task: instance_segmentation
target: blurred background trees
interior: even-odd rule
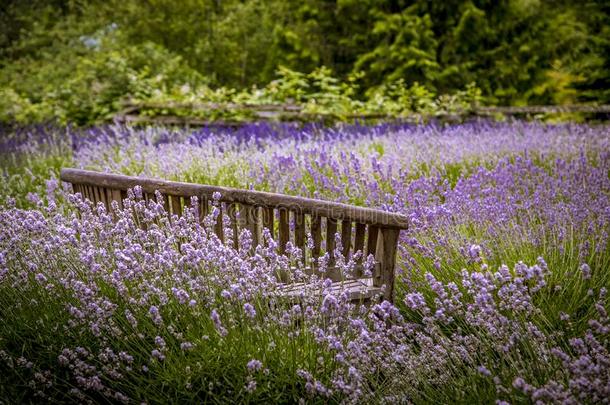
[[[437,94],[456,92],[475,82],[489,104],[558,104],[584,102],[610,103],[610,8],[606,1],[518,0],[448,0],[444,1],[358,0],[92,0],[5,0],[0,7],[0,112],[5,117],[33,121],[50,117],[81,123],[105,119],[117,110],[119,101],[127,96],[144,98],[186,87],[193,89],[202,86],[240,90],[265,87],[276,78],[280,68],[308,74],[324,65],[332,76],[347,83],[354,98],[369,97],[398,82],[420,86]]]

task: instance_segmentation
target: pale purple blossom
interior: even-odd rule
[[[262,362],[256,359],[251,359],[247,364],[247,368],[249,372],[256,372],[262,370],[263,365]]]
[[[245,303],[243,307],[246,316],[252,319],[256,316],[256,312],[254,306],[248,303]]]

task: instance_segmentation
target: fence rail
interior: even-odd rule
[[[150,124],[203,126],[207,125],[228,126],[237,126],[242,125],[244,121],[219,118],[201,118],[194,115],[189,116],[187,112],[205,112],[213,114],[217,114],[242,112],[256,121],[275,121],[300,122],[309,121],[343,119],[368,121],[380,119],[397,120],[408,122],[419,122],[423,118],[457,119],[461,117],[476,116],[513,115],[557,114],[566,113],[610,114],[610,105],[586,105],[582,104],[554,106],[548,105],[520,106],[476,106],[466,109],[454,111],[446,111],[427,115],[419,113],[414,113],[410,116],[402,117],[384,113],[352,113],[348,114],[324,113],[314,113],[306,112],[302,106],[294,104],[250,104],[228,103],[188,103],[170,102],[166,103],[144,102],[140,103],[130,101],[123,104],[124,109],[113,117],[115,122],[125,124]],[[148,115],[141,113],[151,109],[163,110],[186,111],[186,115],[170,115],[166,114]]]

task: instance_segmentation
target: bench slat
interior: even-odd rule
[[[364,256],[365,252],[364,249],[364,245],[366,233],[366,224],[356,223],[355,229],[354,246],[354,254],[360,251],[361,255],[360,258],[356,262],[360,264],[364,262]],[[363,275],[361,268],[356,272],[355,276],[359,278]]]
[[[111,190],[107,188],[104,188],[102,189],[104,197],[104,201],[106,208],[107,212],[110,212],[111,210]]]
[[[123,201],[121,191],[116,189],[112,189],[112,197],[113,201],[117,201],[119,209],[123,209]]]
[[[207,199],[200,199],[198,203],[197,210],[197,216],[199,223],[203,223],[204,219],[208,216],[209,212],[208,202]]]
[[[242,224],[242,228],[250,231],[252,238],[253,246],[253,250],[259,243],[259,224],[258,211],[256,207],[249,205],[244,204],[240,204],[240,223]]]
[[[366,225],[365,224],[357,223],[356,226],[355,234],[354,249],[354,253],[358,252],[359,250],[364,256],[364,245],[366,229]],[[362,261],[362,259],[359,260]]]
[[[182,214],[182,208],[180,198],[179,196],[172,195],[170,196],[171,210],[172,214],[179,216],[183,215]]]
[[[384,297],[393,297],[394,281],[394,275],[396,252],[399,231],[392,229],[383,229],[379,238],[378,237],[377,258],[376,258],[379,265],[379,270],[373,279],[374,285],[378,287],[385,285]]]
[[[99,189],[98,187],[92,187],[93,194],[93,198],[94,206],[98,206],[97,205],[100,200],[100,196]]]
[[[90,200],[94,205],[95,207],[96,201],[96,195],[95,188],[94,186],[90,186],[89,189]]]
[[[347,261],[350,253],[351,247],[352,223],[351,221],[347,220],[342,221],[341,239],[343,247],[342,253],[346,260]]]
[[[223,242],[225,241],[224,234],[223,221],[224,223],[224,216],[222,204],[219,204],[217,208],[218,210],[218,214],[216,218],[216,222],[214,226],[214,230],[219,239]]]
[[[113,212],[113,208],[112,204],[114,200],[114,196],[115,190],[114,190],[110,188],[106,188],[106,195],[108,207],[108,212],[111,213]]]
[[[120,209],[122,209],[122,203],[121,194],[119,190],[114,189],[110,189],[110,193],[111,203],[112,205],[112,201],[117,201],[118,207]]]
[[[301,249],[302,249],[303,255],[305,257],[305,214],[298,212],[294,212],[295,228],[295,245]]]
[[[377,248],[377,240],[379,231],[379,227],[374,225],[370,225],[366,228],[368,228],[368,235],[366,255],[375,255]]]
[[[279,209],[279,235],[280,253],[285,253],[286,249],[286,245],[290,239],[289,218],[289,211],[286,209]]]
[[[94,205],[94,207],[96,206],[98,201],[99,201],[99,195],[97,189],[97,187],[93,186],[91,188],[92,198],[91,202],[92,201]]]
[[[231,203],[226,205],[226,213],[230,220],[230,224],[233,236],[233,245],[235,249],[239,248],[238,242],[239,238],[239,229],[238,220],[239,222],[238,213],[238,208],[236,203]]]
[[[333,266],[335,263],[334,251],[336,246],[335,241],[335,235],[337,232],[337,220],[326,217],[326,251],[329,255],[329,266]]]
[[[274,209],[271,207],[262,207],[263,225],[263,227],[269,230],[271,237],[275,239],[274,224],[274,214],[275,216]]]
[[[83,185],[83,199],[91,201],[89,194],[89,186]]]
[[[162,193],[163,205],[165,211],[168,215],[171,213],[170,208],[170,200],[168,195]]]
[[[102,197],[102,200],[106,209],[107,212],[110,212],[110,203],[109,192],[111,191],[104,187],[100,189]]]
[[[154,193],[143,193],[143,196],[148,206],[149,203],[150,205],[150,202],[156,202],[156,199]],[[110,193],[110,191],[108,188],[108,193]],[[110,203],[110,198],[109,201]]]
[[[84,190],[84,196],[87,200],[91,201],[90,188],[90,186],[86,185],[83,186]]]
[[[311,252],[312,257],[312,261],[320,256],[322,235],[321,228],[321,217],[317,215],[312,215],[311,220],[311,234],[313,245]]]
[[[104,194],[103,189],[102,187],[96,187],[96,205],[100,203],[100,202],[104,204],[105,206],[105,198]]]
[[[326,292],[333,295],[338,295],[343,292],[347,293],[349,301],[364,301],[372,299],[375,295],[383,293],[381,289],[372,285],[371,284],[370,280],[363,279],[365,280],[349,280],[341,282],[335,282]],[[297,303],[306,291],[310,291],[318,294],[322,294],[322,290],[311,286],[306,283],[292,283],[280,288],[279,295]]]

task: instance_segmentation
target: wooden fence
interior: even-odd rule
[[[151,103],[125,102],[123,110],[114,116],[114,121],[121,124],[130,124],[134,125],[147,124],[193,126],[239,126],[246,122],[252,121],[289,122],[330,121],[341,119],[364,121],[385,120],[408,122],[419,122],[423,119],[437,119],[455,121],[466,117],[513,116],[525,115],[526,116],[571,113],[576,113],[610,115],[610,105],[582,105],[544,106],[497,106],[489,107],[477,106],[459,111],[441,112],[426,116],[416,113],[411,116],[399,117],[383,113],[342,114],[324,113],[311,113],[304,111],[302,106],[294,104],[248,104],[226,103]],[[236,120],[217,118],[196,118],[196,112],[204,112],[214,115],[241,113],[250,119],[244,120]],[[169,114],[148,115],[143,112],[147,110],[182,111],[186,114]]]

